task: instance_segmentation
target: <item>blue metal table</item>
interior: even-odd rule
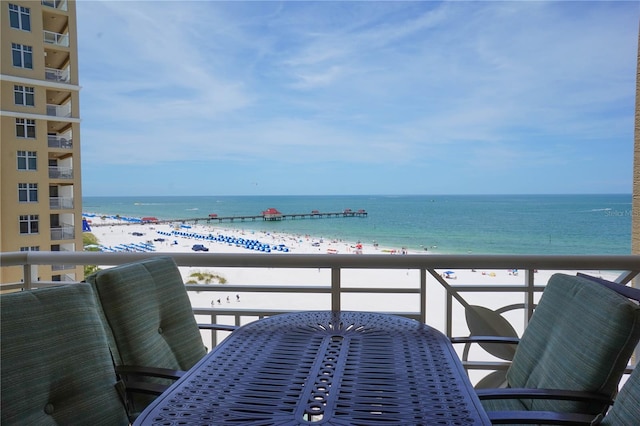
[[[363,312],[337,312],[319,311],[278,315],[253,322],[237,329],[146,409],[136,421],[135,425],[383,425],[490,425],[489,421],[457,356],[447,337],[438,331],[417,321],[398,316]]]

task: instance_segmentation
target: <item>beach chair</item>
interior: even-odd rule
[[[531,319],[517,346],[513,360],[506,373],[507,388],[476,390],[486,411],[539,411],[572,412],[596,415],[605,411],[611,401],[631,355],[640,337],[640,306],[629,299],[640,300],[640,290],[586,276],[571,276],[563,274],[553,274]],[[483,336],[451,339],[455,343],[497,341]],[[571,400],[573,391],[590,392],[594,394],[591,399]]]
[[[578,413],[562,413],[543,411],[497,411],[487,412],[492,424],[533,424],[594,425],[609,426],[636,425],[640,424],[640,364],[636,366],[617,396],[610,410],[603,416],[595,416]],[[585,399],[589,400],[589,394],[579,395]]]
[[[107,340],[90,286],[84,283],[64,286],[4,294],[0,296],[0,422],[3,426],[16,425],[128,425],[129,421],[123,400],[116,387],[117,382]]]
[[[93,287],[104,317],[104,321],[112,349],[116,370],[129,388],[146,389],[148,394],[134,394],[129,402],[130,414],[133,418],[172,382],[202,358],[207,352],[177,265],[171,257],[157,257],[100,271],[86,278]],[[232,331],[235,327],[211,324],[201,326],[208,329]]]

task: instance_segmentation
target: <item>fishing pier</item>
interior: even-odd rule
[[[270,208],[257,215],[220,216],[216,214],[211,214],[207,217],[201,218],[193,218],[166,220],[159,220],[153,223],[192,222],[197,223],[201,221],[208,223],[217,221],[218,223],[240,221],[240,222],[261,220],[266,221],[297,220],[295,219],[315,219],[336,218],[359,217],[367,217],[368,213],[364,210],[360,210],[354,211],[350,209],[346,209],[340,212],[322,212],[315,210],[309,213],[300,213],[286,214],[281,212],[274,208]]]

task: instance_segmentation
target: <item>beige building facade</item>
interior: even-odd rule
[[[82,250],[82,212],[80,156],[80,123],[76,4],[68,0],[46,0],[36,1],[2,0],[0,16],[1,88],[0,125],[0,251],[71,251]],[[65,265],[38,267],[38,278],[47,281],[69,281],[83,278],[81,268]],[[16,282],[22,277],[22,271],[9,268],[0,268],[0,282]]]

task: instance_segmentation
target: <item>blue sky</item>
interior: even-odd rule
[[[342,2],[262,1],[77,1],[80,83],[83,195],[238,195],[628,193],[632,190],[634,107],[640,2],[497,2],[375,1]]]

